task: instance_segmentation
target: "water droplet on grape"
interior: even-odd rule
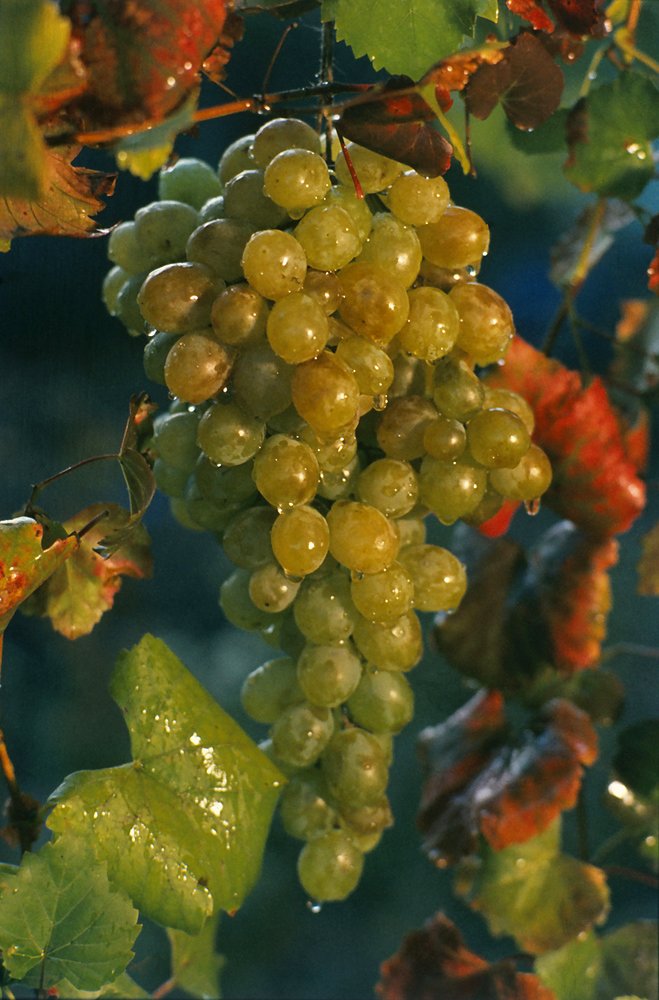
[[[540,498],[536,498],[529,501],[525,501],[524,504],[525,509],[528,515],[532,516],[536,516],[539,512],[541,505]]]
[[[311,913],[315,914],[319,914],[322,910],[322,904],[318,902],[315,902],[309,899],[306,904]]]

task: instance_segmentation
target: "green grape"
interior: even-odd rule
[[[185,497],[171,497],[169,503],[171,513],[174,518],[180,525],[189,530],[196,532],[200,532],[204,530],[196,521],[192,519],[188,511]]]
[[[322,514],[310,506],[304,504],[289,510],[282,510],[273,525],[271,535],[271,543],[275,557],[286,573],[295,578],[302,578],[317,570],[323,562],[327,554],[329,546],[329,529],[326,521]]]
[[[426,525],[423,516],[411,516],[400,518],[396,520],[396,527],[399,535],[400,549],[407,545],[424,543],[426,539]]]
[[[296,661],[306,644],[305,638],[298,629],[291,609],[287,609],[279,618],[281,623],[279,629],[279,647]]]
[[[313,899],[319,902],[343,900],[355,889],[360,879],[364,864],[363,854],[348,834],[339,830],[331,830],[326,833],[313,838],[304,845],[298,860],[298,876],[303,889]]]
[[[418,226],[438,222],[448,207],[450,196],[449,188],[443,177],[425,177],[413,170],[407,170],[395,179],[388,193],[387,206],[392,213],[408,225]]]
[[[396,336],[388,349],[393,360],[394,376],[388,395],[391,399],[408,396],[424,396],[427,388],[428,374],[428,366],[415,357],[405,353],[398,353],[398,340]]]
[[[351,179],[348,185],[339,184],[331,189],[325,200],[325,205],[337,205],[347,212],[355,226],[361,243],[365,242],[369,235],[372,227],[372,214],[365,199],[357,197]]]
[[[397,336],[400,348],[429,363],[434,363],[448,353],[454,347],[460,328],[460,319],[457,309],[448,296],[439,289],[428,286],[423,286],[410,290],[409,295],[410,309],[407,321]]]
[[[404,284],[395,278],[391,277],[386,269],[375,263],[363,261],[347,265],[340,273],[340,284],[343,297],[339,310],[341,319],[357,333],[380,346],[385,346],[403,326],[407,319],[409,310],[409,301]]]
[[[361,251],[359,261],[371,262],[383,268],[406,288],[412,285],[418,275],[422,257],[421,249],[418,237],[414,229],[407,226],[394,216],[387,212],[381,212],[374,215],[372,219],[372,230]]]
[[[486,408],[477,413],[467,424],[467,441],[471,455],[480,464],[490,468],[514,468],[528,450],[531,442],[529,432],[520,417],[508,410],[499,408]]]
[[[274,303],[267,320],[267,338],[272,348],[277,355],[290,364],[298,364],[316,357],[325,347],[328,336],[328,321],[324,310],[312,296],[301,291],[292,293]]]
[[[414,606],[421,611],[450,611],[458,607],[466,590],[466,573],[463,564],[448,550],[436,545],[423,544],[407,546],[399,552],[399,560],[405,567],[409,573],[414,586]]]
[[[450,293],[450,299],[454,302],[460,316],[459,333],[457,339],[457,346],[466,352],[475,364],[486,365],[502,360],[514,333],[514,324],[511,311],[504,299],[493,290],[484,285],[473,283],[457,285]]]
[[[296,624],[307,640],[318,645],[333,645],[347,640],[352,633],[357,616],[350,593],[350,582],[345,573],[335,572],[319,578],[308,578],[303,581],[293,608],[293,612]]]
[[[179,200],[166,200],[153,202],[139,209],[135,216],[135,234],[140,245],[151,260],[150,268],[181,260],[185,255],[185,246],[190,235],[199,224],[199,216],[193,207]]]
[[[245,170],[253,169],[254,163],[251,153],[255,136],[250,134],[240,137],[229,145],[222,154],[218,166],[218,175],[222,184],[226,185],[233,177]]]
[[[128,277],[119,291],[116,300],[116,316],[123,324],[131,335],[140,335],[144,332],[145,324],[139,303],[139,295],[143,286],[143,275],[134,275]]]
[[[224,533],[222,543],[226,556],[237,566],[246,570],[252,570],[274,558],[271,543],[271,529],[278,514],[271,507],[253,506],[235,515],[228,525]]]
[[[164,367],[168,353],[178,338],[178,334],[160,333],[155,333],[148,338],[144,351],[143,358],[144,372],[150,380],[159,384],[165,385]]]
[[[459,518],[472,513],[483,498],[487,484],[487,473],[485,469],[463,462],[445,462],[428,455],[422,461],[419,476],[419,499],[443,524],[452,524]]]
[[[356,379],[346,366],[330,352],[324,351],[318,357],[297,366],[292,376],[291,389],[293,402],[297,411],[319,436],[333,437],[355,424],[359,402],[359,389]]]
[[[345,823],[351,832],[363,835],[372,834],[378,832],[393,825],[393,818],[389,801],[384,794],[377,802],[353,808],[350,804],[344,804],[341,809],[340,816],[341,821]]]
[[[279,657],[267,661],[251,672],[244,681],[240,696],[243,709],[255,721],[268,724],[274,723],[284,710],[290,706],[304,701],[304,695],[297,681],[297,670],[295,662],[289,657]]]
[[[171,466],[191,472],[196,464],[199,454],[196,438],[200,419],[200,413],[186,411],[172,414],[166,414],[154,422],[154,430],[153,445],[158,457]]]
[[[307,645],[300,654],[297,664],[297,675],[299,684],[310,704],[328,708],[335,708],[345,702],[356,689],[362,674],[362,660],[348,642],[339,645]]]
[[[113,263],[121,268],[127,274],[142,274],[152,268],[155,263],[152,256],[139,242],[137,238],[135,222],[130,221],[118,224],[110,233],[107,250],[108,257]]]
[[[188,470],[169,465],[160,458],[157,458],[153,465],[153,473],[157,488],[170,497],[175,498],[182,498],[184,497],[189,476]]]
[[[345,266],[358,255],[363,246],[355,224],[346,210],[336,204],[322,204],[310,209],[302,218],[295,229],[295,235],[305,251],[309,266],[324,271],[335,271]]]
[[[385,395],[393,380],[394,374],[393,362],[386,352],[375,344],[351,332],[350,336],[340,341],[335,352],[336,357],[348,367],[354,375],[358,385],[360,393],[376,397]]]
[[[364,670],[358,686],[346,703],[351,717],[356,724],[371,732],[390,733],[398,733],[414,716],[414,698],[412,689],[403,673],[375,669]]]
[[[239,509],[239,505],[230,503],[218,504],[202,496],[193,477],[190,477],[186,486],[185,497],[185,503],[189,517],[204,530],[216,533],[221,533]]]
[[[271,728],[271,736],[274,752],[279,759],[295,767],[306,768],[313,764],[321,755],[329,743],[334,731],[334,717],[329,709],[311,705],[305,702],[288,706],[278,717]]]
[[[319,486],[317,491],[319,496],[331,501],[350,498],[354,495],[356,481],[361,469],[361,463],[357,454],[347,465],[337,470],[331,470],[321,469]]]
[[[338,308],[341,298],[338,276],[334,273],[309,269],[306,275],[303,290],[306,294],[311,295],[321,306],[326,315],[330,316]]]
[[[277,356],[265,340],[248,346],[240,352],[234,364],[232,376],[233,399],[246,412],[258,419],[270,422],[273,417],[284,412],[290,407],[292,398],[291,383],[295,369]]]
[[[264,628],[273,620],[274,616],[257,608],[250,597],[249,592],[250,571],[240,568],[235,571],[222,583],[220,590],[220,605],[228,621],[237,628],[247,631],[253,631]]]
[[[253,224],[256,229],[272,229],[289,221],[288,214],[284,208],[274,203],[264,192],[264,171],[253,169],[246,169],[231,178],[227,183],[224,194],[224,207],[225,217]]]
[[[301,840],[310,840],[333,829],[337,821],[337,812],[327,801],[328,795],[322,775],[318,769],[308,769],[294,774],[283,790],[279,803],[280,815],[284,829],[288,835]]]
[[[265,168],[263,186],[264,193],[276,204],[282,207],[294,218],[300,218],[304,212],[323,201],[331,186],[328,167],[321,155],[305,149],[286,149],[275,156]]]
[[[411,611],[394,622],[385,624],[371,622],[362,618],[356,622],[353,631],[353,641],[368,662],[384,670],[395,671],[407,671],[414,667],[422,658],[423,648],[421,627],[417,615]]]
[[[358,612],[365,618],[373,622],[392,623],[412,609],[414,601],[414,589],[411,577],[406,567],[398,562],[393,562],[390,566],[379,572],[355,576],[351,583],[351,598]]]
[[[129,273],[119,266],[113,266],[107,273],[104,278],[102,285],[102,300],[108,312],[111,316],[117,316],[117,300],[122,287],[129,277]],[[144,273],[142,277],[147,276]]]
[[[217,339],[225,344],[242,348],[246,345],[258,342],[265,333],[269,309],[266,301],[260,294],[245,283],[230,285],[219,294],[213,303],[211,313],[211,323]]]
[[[415,470],[408,462],[389,458],[383,458],[370,463],[360,474],[357,483],[357,493],[360,500],[377,508],[388,517],[397,518],[409,513],[416,504],[418,496],[418,483]]]
[[[186,244],[185,253],[188,261],[203,264],[219,277],[228,282],[237,281],[243,277],[241,261],[245,246],[254,232],[254,228],[249,224],[232,219],[224,218],[217,220],[209,221],[197,227],[190,236]]]
[[[217,394],[226,383],[231,370],[232,358],[225,348],[212,338],[204,333],[188,333],[179,338],[168,353],[164,369],[165,382],[170,392],[181,399],[193,404],[201,403]]]
[[[423,441],[425,450],[429,455],[447,462],[455,461],[462,455],[466,447],[467,437],[464,425],[459,421],[439,414],[436,419],[432,421],[425,427]]]
[[[461,519],[468,524],[475,527],[482,524],[498,513],[502,506],[504,501],[503,497],[489,484],[480,502],[472,512]]]
[[[292,292],[301,291],[306,275],[307,265],[304,250],[292,234],[274,229],[266,229],[253,235],[248,242],[242,255],[242,267],[245,276],[250,285],[266,298],[276,300]]]
[[[291,605],[295,599],[299,588],[299,582],[293,580],[285,574],[277,563],[271,562],[263,565],[254,570],[249,582],[249,595],[256,607],[272,613],[279,613]]]
[[[319,154],[321,150],[320,137],[314,129],[302,120],[294,118],[277,118],[265,123],[260,127],[253,138],[251,154],[254,161],[260,168],[265,169],[274,157],[280,153],[289,149],[303,149]]]
[[[438,416],[433,402],[421,396],[411,395],[392,400],[380,417],[377,428],[377,442],[388,458],[409,461],[419,458],[425,453],[423,440],[426,427]]]
[[[225,218],[224,203],[224,199],[223,195],[218,195],[207,200],[199,211],[199,225],[203,224],[207,222]]]
[[[533,409],[524,397],[512,391],[503,388],[491,387],[484,382],[484,393],[483,406],[489,408],[503,408],[516,414],[522,420],[530,436],[533,432],[535,425],[535,417]]]
[[[482,409],[484,394],[483,385],[464,358],[458,355],[451,355],[439,361],[435,366],[433,373],[433,399],[436,407],[440,414],[453,420],[466,421]]]
[[[231,466],[240,465],[254,456],[260,449],[265,438],[265,424],[247,414],[234,402],[223,402],[212,405],[204,414],[199,424],[196,442],[212,463]]]
[[[465,208],[450,204],[437,222],[421,226],[417,230],[424,256],[434,265],[453,270],[478,264],[489,248],[489,229],[486,223],[475,213]]]
[[[327,516],[327,520],[330,530],[330,552],[337,561],[347,568],[357,573],[377,573],[389,566],[396,557],[398,546],[398,537],[394,525],[379,510],[368,504],[351,501],[339,500],[334,503]]]
[[[357,441],[354,433],[346,432],[333,439],[320,438],[307,423],[301,420],[297,428],[297,436],[312,447],[318,460],[320,470],[329,472],[343,470],[354,458],[357,451]]]
[[[425,285],[436,287],[448,293],[458,284],[471,282],[475,281],[480,269],[480,262],[475,262],[463,268],[444,268],[434,264],[425,258],[422,262],[419,274],[419,283]]]
[[[182,262],[162,266],[151,272],[142,285],[137,298],[138,304],[144,320],[158,330],[173,333],[188,333],[209,325],[213,301],[224,288],[224,282],[203,265],[191,262]]]
[[[267,439],[254,461],[254,479],[258,490],[271,505],[281,511],[300,505],[308,504],[315,496],[319,475],[318,462],[311,448],[303,442],[281,434],[276,434]]]
[[[388,767],[382,747],[372,734],[360,728],[349,728],[337,732],[331,739],[322,758],[321,766],[330,793],[341,809],[344,803],[352,807],[378,802],[385,793],[388,781]]]
[[[200,455],[193,473],[195,481],[202,496],[220,505],[235,503],[242,505],[256,501],[257,493],[252,476],[252,465],[249,461],[237,466],[219,466],[210,461],[205,455]]]
[[[403,165],[380,154],[371,151],[353,142],[349,142],[346,148],[364,194],[373,194],[386,190],[404,169]],[[336,176],[341,184],[353,187],[353,181],[342,150],[336,158],[335,165]]]
[[[216,172],[206,163],[198,159],[185,157],[178,160],[170,167],[161,169],[158,178],[158,195],[161,200],[175,200],[189,204],[196,209],[200,209],[207,200],[222,193],[222,184]]]
[[[514,468],[493,469],[490,473],[490,482],[492,487],[505,498],[531,503],[540,498],[550,486],[552,477],[551,464],[543,449],[532,443],[527,452]]]

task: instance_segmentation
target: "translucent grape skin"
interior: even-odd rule
[[[364,862],[362,853],[348,834],[339,830],[332,830],[327,833],[314,838],[306,843],[298,859],[298,877],[303,888],[311,898],[319,902],[343,900],[354,890],[360,879]]]

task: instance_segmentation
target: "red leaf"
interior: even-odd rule
[[[554,30],[554,25],[552,21],[542,9],[539,0],[506,0],[506,6],[514,13],[530,22],[536,30],[543,31],[550,33]]]
[[[496,105],[500,101],[507,116],[513,124],[522,129],[533,129],[544,123],[559,106],[564,83],[562,72],[540,40],[530,32],[525,31],[505,50],[503,59],[493,65],[484,64],[476,70],[465,91],[465,99],[469,111],[479,119],[486,119]]]
[[[552,12],[558,25],[574,35],[598,34],[602,30],[603,18],[599,0],[544,0]],[[530,22],[535,29],[549,33],[553,32],[554,24],[541,6],[542,0],[506,0],[506,4],[511,11]]]
[[[547,829],[560,812],[573,807],[578,794],[584,765],[591,764],[597,757],[597,736],[587,714],[565,699],[553,699],[544,706],[532,729],[526,729],[515,742],[505,742],[508,728],[504,720],[496,727],[497,717],[492,717],[490,696],[479,695],[442,724],[424,731],[420,738],[420,750],[427,774],[418,820],[419,827],[425,835],[423,848],[436,863],[453,863],[476,850],[480,833],[494,850],[526,841]],[[482,759],[484,765],[476,772],[477,762]]]
[[[495,538],[505,534],[509,527],[516,512],[521,504],[517,501],[505,500],[497,513],[484,522],[477,526],[477,530],[486,537],[491,538]]]
[[[411,79],[404,77],[391,77],[384,86],[373,90],[364,97],[360,97],[343,109],[338,128],[345,137],[367,148],[410,166],[427,176],[437,176],[447,171],[451,163],[452,147],[430,122],[435,120],[435,113],[416,90]]]
[[[447,93],[451,91],[462,91],[466,86],[475,72],[482,66],[498,64],[505,56],[505,48],[492,48],[485,47],[457,53],[437,63],[420,81],[421,85],[434,84],[439,93]],[[441,109],[448,110],[447,106]]]
[[[381,964],[381,977],[375,992],[383,1000],[556,1000],[555,996],[535,975],[517,972],[512,961],[505,960],[489,963],[465,947],[462,937],[453,923],[441,913],[437,913],[424,927],[406,936],[398,953]]]
[[[488,379],[491,385],[509,388],[522,394],[534,409],[536,420],[534,439],[549,455],[554,473],[552,484],[544,499],[560,516],[570,519],[587,533],[602,539],[626,531],[645,506],[645,486],[637,476],[634,464],[627,451],[616,413],[611,404],[605,387],[599,378],[595,378],[587,388],[583,388],[579,374],[567,369],[557,361],[547,358],[520,338],[515,338],[507,354],[506,363],[495,370]]]

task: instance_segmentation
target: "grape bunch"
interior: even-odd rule
[[[422,658],[420,612],[450,611],[458,606],[466,588],[465,568],[449,550],[426,541],[426,518],[479,524],[495,514],[506,498],[533,504],[548,487],[552,473],[546,456],[531,440],[534,413],[522,397],[487,386],[474,370],[502,360],[514,332],[511,312],[499,294],[476,280],[489,240],[489,228],[476,213],[452,203],[444,178],[429,178],[353,143],[346,148],[366,197],[357,197],[344,152],[329,170],[317,132],[298,119],[275,119],[227,148],[216,171],[199,160],[183,159],[159,175],[159,199],[113,230],[108,244],[112,267],[104,282],[105,305],[132,333],[148,333],[144,362],[148,377],[168,387],[173,402],[153,424],[154,478],[183,525],[212,532],[236,568],[221,588],[220,603],[229,622],[260,634],[276,654],[247,677],[242,692],[243,708],[253,719],[271,727],[263,747],[290,777],[280,800],[285,830],[305,842],[297,866],[302,887],[316,901],[343,899],[357,886],[364,859],[393,820],[386,791],[394,736],[413,716],[413,692],[406,675]]]

